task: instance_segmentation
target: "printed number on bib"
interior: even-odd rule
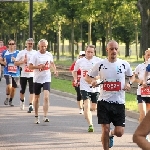
[[[24,71],[27,72],[33,72],[33,70],[30,70],[28,66],[26,64]]]
[[[17,66],[16,66],[13,64],[8,64],[8,72],[15,73],[17,72]]]
[[[84,70],[83,73],[83,77],[85,77],[88,71]]]
[[[141,95],[150,95],[150,87],[149,86],[147,87],[141,87]]]
[[[103,86],[103,90],[108,91],[120,91],[121,89],[121,82],[104,82]]]

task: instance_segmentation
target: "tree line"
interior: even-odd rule
[[[142,57],[142,56],[147,48],[150,47],[150,5],[149,0],[48,0],[44,2],[33,2],[33,37],[36,43],[40,38],[46,38],[50,43],[48,48],[57,55],[57,59],[59,60],[60,51],[62,55],[65,55],[64,42],[65,39],[69,40],[70,46],[70,53],[72,57],[72,60],[74,60],[74,43],[78,48],[78,43],[82,43],[82,48],[83,50],[86,44],[91,44],[96,45],[97,41],[102,43],[102,55],[106,56],[105,46],[108,40],[114,39],[120,43],[125,43],[125,57],[129,56],[129,48],[131,44],[136,43],[136,45],[140,42],[140,52],[136,54]],[[6,41],[11,38],[15,39],[21,48],[21,44],[29,37],[29,3],[25,2],[1,2],[0,9],[0,37]],[[60,48],[60,42],[63,45],[61,51]]]

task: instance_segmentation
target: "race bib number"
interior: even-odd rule
[[[39,71],[49,70],[50,68],[49,63],[47,61],[43,69],[39,69]]]
[[[144,95],[150,95],[150,86],[146,87],[141,87],[141,96]]]
[[[121,89],[121,82],[104,82],[103,86],[103,90],[108,91],[120,91]]]
[[[88,71],[84,70],[83,73],[83,77],[85,77]]]
[[[33,70],[30,70],[28,66],[26,65],[24,69],[25,72],[33,72]]]
[[[17,72],[17,66],[16,66],[13,64],[8,64],[8,72],[15,73]]]

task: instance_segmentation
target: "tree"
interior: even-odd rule
[[[137,5],[140,12],[141,20],[141,37],[140,44],[141,42],[140,46],[142,53],[140,54],[141,58],[143,53],[144,55],[144,51],[148,49],[149,47],[150,49],[150,1],[148,0],[138,0]]]

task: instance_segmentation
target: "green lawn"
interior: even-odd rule
[[[59,78],[52,77],[51,87],[52,89],[61,90],[59,91],[70,93],[75,95],[76,93],[74,89],[74,87],[72,87],[72,82],[67,80],[57,79]],[[134,111],[138,112],[137,107],[136,95],[131,94],[127,93],[126,94],[126,109]]]

